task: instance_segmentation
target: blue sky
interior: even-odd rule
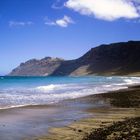
[[[48,56],[56,57],[60,57],[66,59],[74,59],[79,57],[93,47],[100,45],[100,44],[132,40],[140,40],[140,0],[99,0],[95,2],[94,0],[0,0],[0,75],[5,74],[9,72],[18,65],[22,62],[24,62],[29,59],[34,58],[39,59]]]

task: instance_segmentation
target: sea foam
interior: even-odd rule
[[[76,78],[72,79],[66,78],[65,81],[62,77],[63,83],[61,83],[58,81],[53,82],[49,81],[48,83],[47,79],[43,84],[42,81],[37,84],[33,84],[36,81],[32,80],[32,83],[26,83],[24,78],[23,82],[21,79],[20,84],[16,84],[20,81],[17,80],[14,84],[10,81],[10,85],[8,80],[7,82],[10,86],[12,84],[12,86],[8,87],[5,86],[1,87],[0,92],[0,107],[1,109],[25,106],[28,105],[39,105],[50,104],[60,102],[67,99],[72,99],[86,96],[90,95],[103,93],[116,90],[128,88],[128,86],[135,84],[139,84],[140,82],[140,78],[136,77],[90,77],[86,77],[77,79]],[[33,86],[26,86],[28,85],[32,85]],[[46,82],[47,81],[47,84],[45,84]],[[74,81],[77,80],[76,82]]]

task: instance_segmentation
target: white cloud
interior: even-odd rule
[[[66,27],[70,24],[75,22],[70,18],[71,17],[65,16],[61,19],[56,20],[56,24],[62,27]]]
[[[140,17],[139,8],[140,1],[138,0],[68,0],[68,1],[64,3],[64,6],[78,12],[83,15],[94,16],[96,18],[111,21],[119,19],[119,18],[132,19]]]
[[[69,24],[73,24],[74,22],[71,17],[69,17],[65,15],[62,19],[58,19],[54,21],[52,21],[47,18],[45,18],[45,23],[46,25],[57,26],[64,27],[68,27]]]
[[[9,26],[12,27],[19,27],[23,26],[21,27],[25,26],[29,26],[33,24],[33,22],[29,21],[25,22],[21,21],[9,21]]]

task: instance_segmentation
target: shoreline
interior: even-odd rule
[[[65,127],[53,127],[49,129],[49,133],[45,136],[45,135],[40,137],[34,138],[37,140],[62,140],[60,139],[67,140],[91,140],[89,139],[93,138],[96,140],[94,136],[99,136],[100,132],[107,131],[108,129],[108,134],[102,135],[101,134],[100,139],[106,138],[114,139],[123,135],[123,136],[127,134],[130,138],[131,137],[129,133],[126,132],[128,131],[124,131],[124,135],[121,131],[116,134],[115,130],[110,130],[112,127],[117,129],[117,127],[119,123],[122,125],[127,124],[130,122],[132,122],[128,128],[134,127],[133,123],[138,123],[140,119],[140,85],[133,85],[135,86],[130,86],[126,89],[123,89],[106,93],[91,95],[87,97],[83,97],[79,100],[83,101],[82,100],[95,104],[93,103],[97,100],[101,100],[102,103],[103,101],[103,106],[97,106],[98,107],[93,106],[89,107],[86,111],[93,114],[93,116],[92,117],[88,117],[80,120],[76,120],[69,125],[63,126]],[[135,132],[139,129],[140,129],[138,125],[138,128],[135,128],[132,137],[136,137]],[[106,104],[110,104],[110,106],[104,106]]]
[[[39,107],[43,107],[56,106],[60,104],[64,101],[65,102],[66,101],[75,100],[79,99],[86,98],[94,96],[95,97],[99,95],[102,95],[107,93],[119,91],[124,91],[122,90],[126,91],[127,89],[131,90],[129,89],[135,87],[139,86],[139,84],[134,84],[132,85],[126,85],[126,86],[119,89],[116,89],[109,91],[98,93],[96,93],[92,95],[88,95],[81,97],[67,99],[52,103],[44,104],[31,104],[17,105],[13,106],[15,105],[12,106],[2,107],[1,106],[0,111],[3,110],[15,109],[18,108],[16,109],[20,108],[24,108],[33,107],[34,108]]]
[[[71,98],[67,99],[52,103],[44,104],[31,104],[17,105],[8,106],[4,107],[0,107],[0,111],[3,110],[15,109],[18,108],[16,109],[20,108],[24,108],[33,107],[34,108],[39,107],[43,107],[56,106],[60,104],[62,103],[60,102],[64,102],[67,101],[80,99],[85,98],[92,96],[100,95],[111,92],[111,91],[105,91],[107,92],[100,93],[96,93],[92,95],[88,95],[80,97],[75,98]],[[123,87],[119,89],[113,90],[112,92],[119,91],[117,90],[121,91],[119,90],[124,90],[128,88],[129,88],[129,86],[127,87]]]

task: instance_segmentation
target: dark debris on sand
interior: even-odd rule
[[[93,131],[90,135],[83,139],[84,140],[140,140],[140,117],[136,117],[138,118],[134,118],[128,119],[122,122],[120,121],[121,122],[116,122],[110,126],[102,128],[97,129]]]

